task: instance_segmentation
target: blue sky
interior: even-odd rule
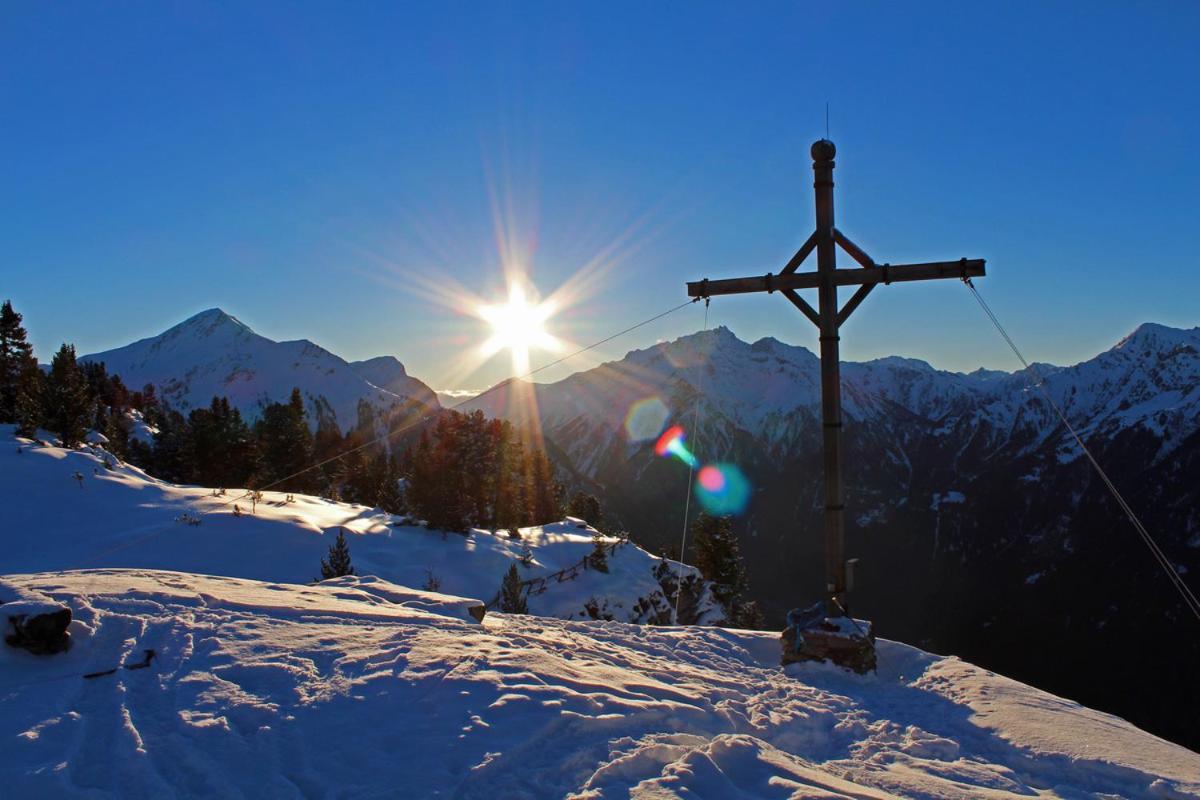
[[[219,305],[271,338],[309,338],[350,359],[393,353],[436,389],[486,386],[512,369],[502,354],[466,377],[451,367],[487,336],[483,326],[411,289],[417,281],[445,288],[456,282],[487,298],[503,292],[496,210],[538,289],[548,294],[588,263],[601,263],[577,305],[550,322],[552,331],[581,344],[680,303],[686,280],[777,271],[812,229],[810,143],[823,134],[826,100],[837,147],[838,225],[881,262],[985,257],[990,269],[980,288],[1032,359],[1063,363],[1089,358],[1147,319],[1189,328],[1200,323],[1196,212],[1200,205],[1200,6],[1194,3],[466,3],[179,3],[5,3],[0,8],[0,289],[24,314],[42,359],[64,339],[88,353],[151,335],[201,309]],[[843,330],[843,354],[853,360],[900,353],[948,368],[1013,367],[1011,357],[957,281],[881,287]],[[814,330],[782,297],[714,299],[709,318],[750,341],[766,335],[815,348]],[[698,305],[603,348],[604,358],[697,329],[703,322]]]

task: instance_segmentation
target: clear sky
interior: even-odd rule
[[[1147,319],[1187,328],[1200,324],[1200,3],[1133,3],[1072,3],[299,3],[0,3],[0,292],[23,312],[42,360],[64,339],[89,353],[155,334],[204,307],[220,306],[272,339],[308,338],[349,359],[392,353],[437,389],[482,387],[512,371],[503,352],[464,376],[464,355],[487,337],[486,325],[433,300],[467,289],[486,300],[504,294],[502,262],[520,263],[547,296],[586,267],[572,306],[548,322],[551,333],[585,344],[683,301],[685,280],[778,271],[813,227],[809,143],[824,134],[826,100],[837,152],[838,225],[881,262],[985,257],[990,273],[977,284],[1032,359],[1063,363],[1089,358]],[[910,355],[949,369],[1014,366],[1010,356],[957,281],[881,287],[842,331],[845,358]],[[714,299],[709,318],[750,341],[766,335],[815,348],[815,331],[782,297]],[[607,358],[700,328],[703,310],[695,305],[600,350]]]

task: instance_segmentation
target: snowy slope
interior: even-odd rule
[[[358,400],[365,399],[382,411],[397,407],[437,408],[439,404],[432,391],[419,380],[406,375],[400,362],[386,357],[352,365],[308,340],[276,342],[258,334],[238,320],[219,309],[210,309],[194,316],[159,335],[114,350],[83,356],[81,360],[105,363],[109,372],[118,374],[130,389],[139,389],[146,383],[154,383],[162,399],[186,414],[191,408],[206,407],[214,396],[225,396],[251,420],[257,417],[262,406],[270,402],[286,402],[293,387],[301,388],[314,426],[319,412],[332,412],[343,430],[356,424]]]
[[[146,570],[97,570],[16,576],[12,582],[71,605],[74,646],[65,654],[43,658],[0,646],[0,777],[6,797],[204,797],[599,798],[1031,798],[1200,798],[1200,757],[1115,719],[950,658],[881,640],[878,674],[862,677],[817,664],[779,669],[776,634],[490,615],[480,625],[462,613],[462,602],[377,581],[346,580],[306,587]],[[147,648],[156,653],[148,668],[82,678],[144,659]]]
[[[313,581],[339,529],[346,530],[357,575],[376,575],[407,586],[423,587],[433,575],[444,592],[490,601],[497,593],[506,570],[516,562],[524,581],[555,574],[578,565],[593,549],[592,530],[576,519],[522,530],[520,540],[478,529],[469,534],[445,533],[399,522],[385,512],[309,496],[267,492],[252,517],[250,503],[235,488],[218,498],[211,489],[179,486],[154,479],[135,467],[119,464],[98,447],[71,451],[13,438],[13,426],[0,426],[0,573],[14,573],[94,567],[142,567],[286,582]],[[634,621],[672,612],[655,573],[663,561],[636,546],[609,538],[608,574],[581,568],[527,598],[531,613],[562,617],[587,618],[590,600],[602,616]],[[704,591],[698,611],[706,622],[716,619],[711,597]],[[696,575],[695,568],[672,566],[671,574]]]

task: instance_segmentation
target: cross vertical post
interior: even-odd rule
[[[847,627],[831,621],[847,616],[847,563],[844,550],[845,504],[841,457],[843,421],[840,380],[840,328],[878,284],[949,278],[966,279],[985,275],[985,261],[978,259],[893,265],[879,264],[835,226],[833,197],[834,143],[824,138],[812,144],[816,229],[778,274],[688,282],[688,295],[695,298],[762,292],[780,292],[819,329],[824,468],[824,608],[813,617],[813,609],[793,612],[784,639],[784,661],[828,657],[862,671],[874,664],[873,648],[864,652],[865,642],[873,642],[873,633],[852,622],[860,635],[852,644],[842,636]],[[798,273],[798,268],[815,249],[818,269],[814,272]],[[858,266],[853,268],[837,268],[837,250],[839,246]],[[856,291],[839,310],[838,287],[857,286]],[[817,289],[817,309],[800,296],[799,289]]]
[[[827,612],[832,616],[840,616],[846,607],[846,575],[844,551],[844,505],[841,460],[842,419],[840,381],[840,359],[837,286],[835,282],[836,258],[833,194],[833,177],[835,148],[832,142],[822,139],[812,145],[816,221],[816,247],[819,282],[818,299],[824,466],[824,504],[823,524],[825,544],[825,590],[827,598]]]

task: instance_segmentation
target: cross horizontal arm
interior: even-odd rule
[[[981,259],[962,259],[953,261],[892,265],[884,265],[871,269],[838,269],[833,272],[835,285],[842,286],[900,282],[936,279],[980,277],[985,275],[985,261]],[[818,271],[794,274],[772,275],[688,282],[688,297],[697,297],[814,288],[820,286],[821,276]]]

